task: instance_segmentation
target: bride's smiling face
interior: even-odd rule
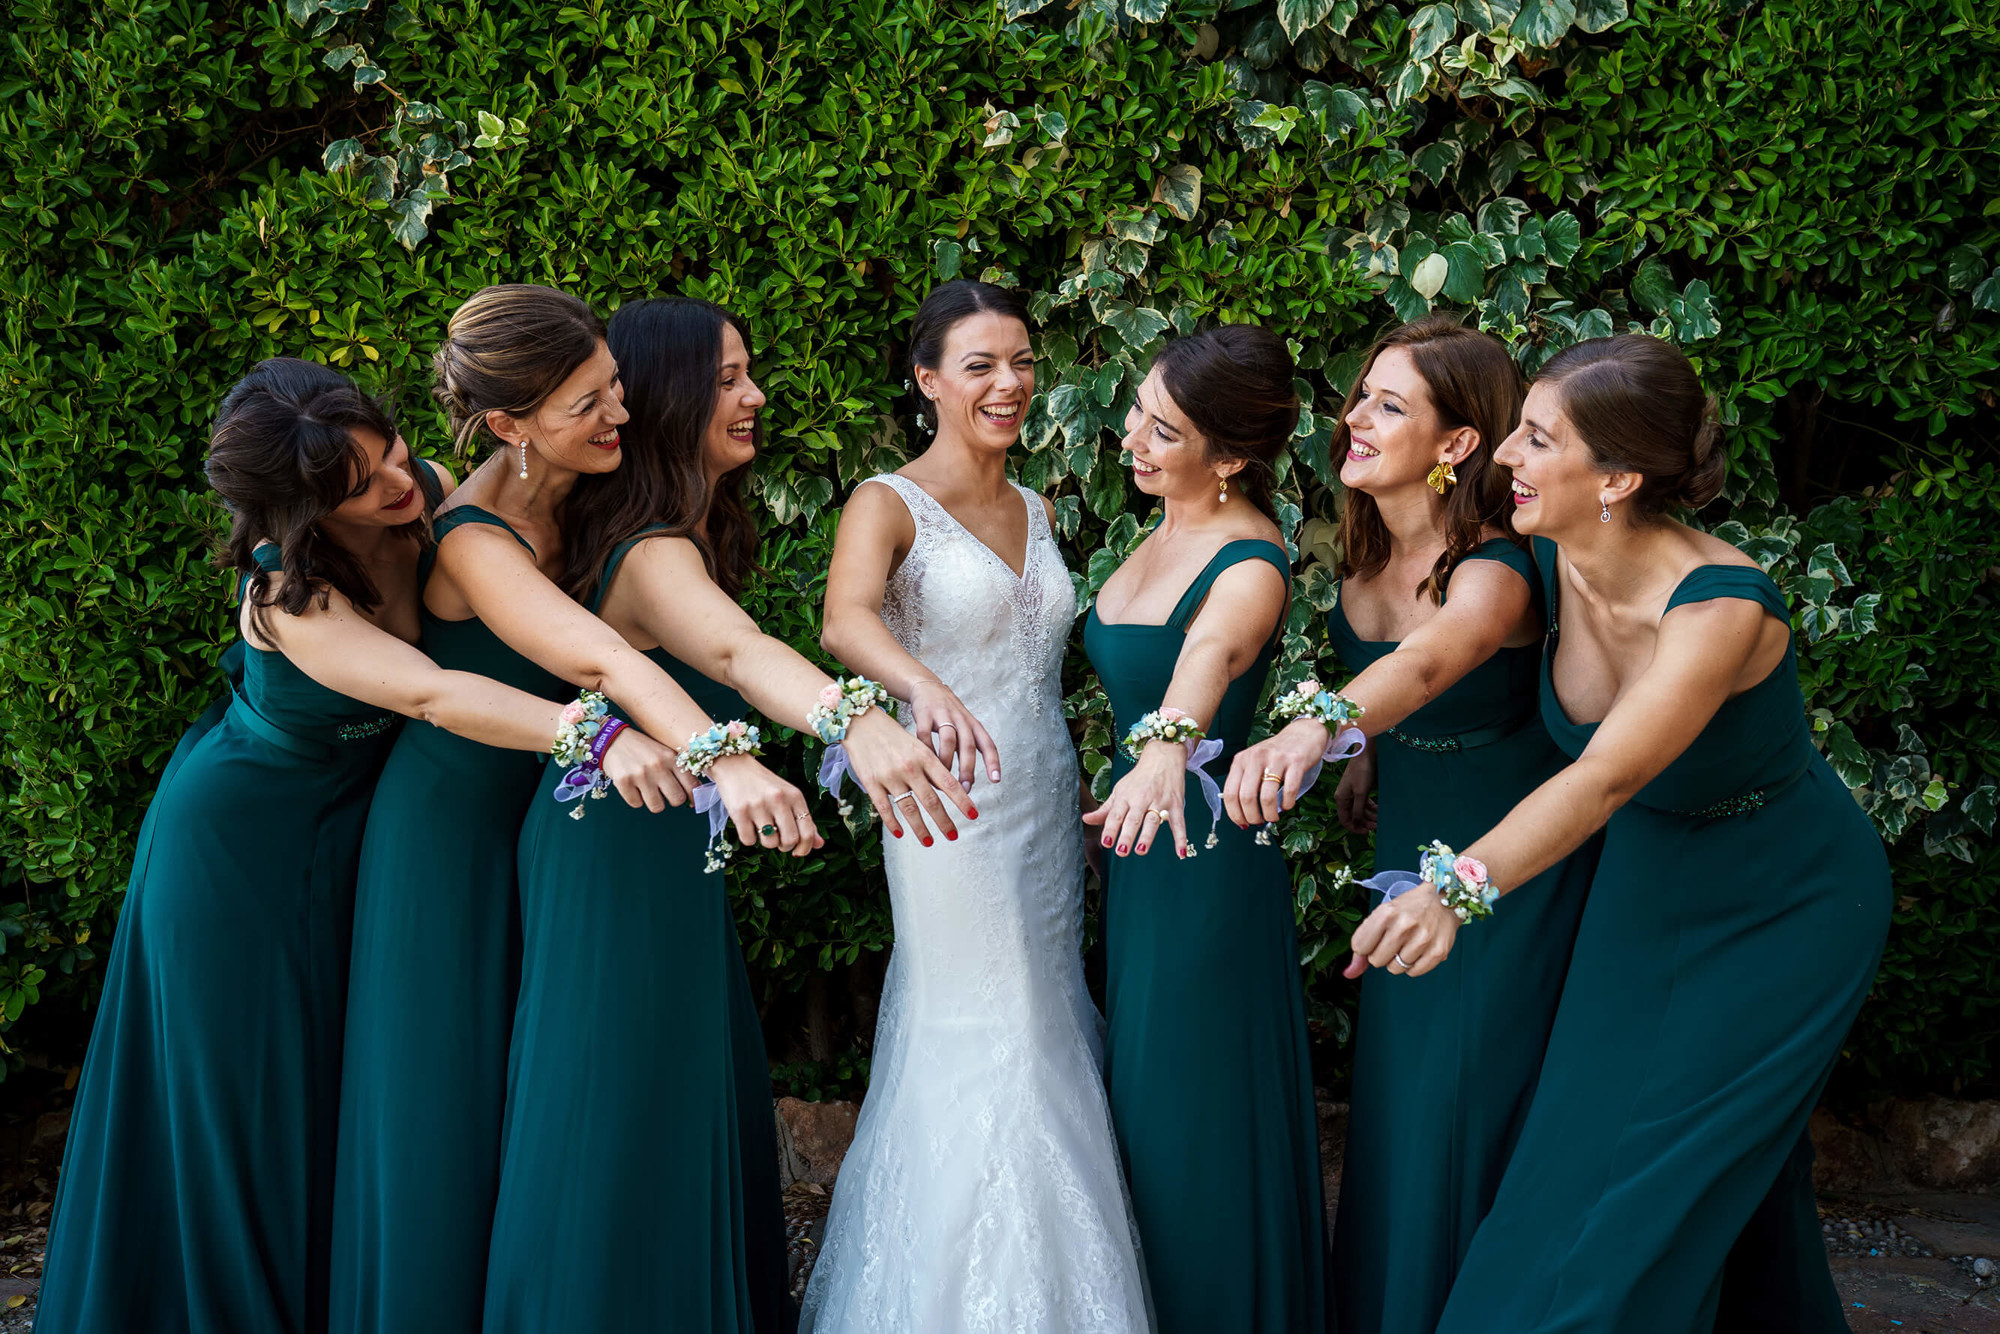
[[[1003,453],[1018,440],[1023,414],[1034,392],[1034,360],[1026,327],[1018,318],[983,310],[959,320],[947,332],[938,366],[915,368],[920,389],[930,399],[940,437],[950,434],[977,447]]]

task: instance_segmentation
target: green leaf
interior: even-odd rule
[[[1191,221],[1201,205],[1202,175],[1200,167],[1183,163],[1169,168],[1156,182],[1153,199],[1168,209],[1174,216],[1183,221]]]
[[[1168,7],[1168,0],[1123,0],[1123,8],[1128,17],[1137,22],[1148,23],[1160,21],[1164,18]]]
[[[1506,196],[1502,196],[1484,204],[1477,216],[1477,228],[1480,232],[1497,233],[1512,235],[1520,233],[1522,221],[1532,212],[1523,200]]]
[[[429,194],[414,194],[395,201],[389,206],[391,235],[407,249],[412,250],[424,239],[428,232],[427,220],[432,211],[433,205]]]
[[[1488,159],[1487,176],[1487,187],[1497,194],[1507,189],[1518,173],[1522,165],[1534,157],[1534,148],[1524,139],[1509,139],[1500,145]]]
[[[1645,308],[1656,314],[1665,313],[1677,293],[1671,271],[1661,256],[1654,255],[1644,260],[1635,272],[1629,288],[1631,296]]]
[[[1552,47],[1562,40],[1576,20],[1575,0],[1522,0],[1519,11],[1509,28],[1511,33],[1529,45],[1540,47]]]
[[[959,277],[964,249],[956,240],[941,239],[933,242],[933,272],[941,280],[948,281]]]
[[[1834,722],[1825,733],[1827,745],[1827,756],[1837,774],[1850,789],[1857,789],[1868,785],[1873,778],[1874,764],[1868,753],[1859,743],[1846,722]]]
[[[1000,110],[987,117],[983,124],[985,135],[982,141],[982,147],[989,148],[1006,145],[1012,142],[1014,133],[1021,125],[1019,117],[1011,111]]]
[[[1960,809],[1982,833],[1989,835],[1993,833],[1996,816],[1996,802],[2000,802],[2000,789],[1991,783],[1983,783],[1965,796]]]
[[[1508,29],[1519,9],[1519,0],[1458,0],[1458,12],[1462,21],[1479,32],[1488,33]]]
[[[1450,42],[1455,34],[1458,20],[1452,3],[1431,3],[1419,8],[1408,21],[1411,38],[1410,60],[1427,60]]]
[[[1269,70],[1288,53],[1290,38],[1277,17],[1267,16],[1253,23],[1240,42],[1242,57],[1258,70]]]
[[[1972,293],[1971,300],[1973,308],[1988,311],[2000,311],[2000,266],[1996,266],[1992,275],[1978,285]]]
[[[1809,556],[1807,568],[1810,575],[1825,575],[1833,578],[1838,586],[1848,586],[1854,582],[1832,543],[1824,543],[1817,546]]]
[[[1137,306],[1121,300],[1109,303],[1102,315],[1102,321],[1116,331],[1123,342],[1135,355],[1163,335],[1171,325],[1167,316],[1156,310]]]
[[[1397,67],[1390,80],[1388,100],[1392,107],[1400,106],[1424,93],[1431,73],[1430,67],[1422,61],[1406,61]]]
[[[1942,808],[1948,797],[1948,789],[1942,779],[1933,778],[1924,790],[1921,800],[1927,810],[1934,812]]]
[[[357,44],[348,44],[332,48],[324,54],[323,63],[327,69],[339,70],[357,61],[366,63],[366,54],[364,48]]]
[[[1119,240],[1136,242],[1149,247],[1159,238],[1159,214],[1150,208],[1140,211],[1116,215],[1110,221],[1110,233]]]
[[[1854,634],[1858,636],[1871,634],[1877,629],[1876,613],[1882,599],[1880,593],[1868,593],[1858,596],[1848,614],[1848,621]]]
[[[1699,341],[1713,337],[1721,331],[1717,309],[1706,282],[1697,278],[1688,284],[1682,295],[1671,302],[1667,314],[1674,324],[1676,340],[1684,343]]]
[[[1423,259],[1408,276],[1408,285],[1427,302],[1435,298],[1444,287],[1451,274],[1451,265],[1446,255],[1440,252],[1434,252]]]
[[[1448,272],[1443,285],[1443,293],[1450,300],[1463,304],[1475,303],[1484,292],[1486,265],[1478,246],[1467,242],[1455,241],[1445,246],[1440,253],[1447,262]]]
[[[1046,145],[1052,146],[1061,144],[1068,133],[1069,127],[1066,118],[1054,111],[1037,109],[1034,114],[1037,124],[1044,136]]]
[[[1575,215],[1565,212],[1558,212],[1545,219],[1542,233],[1549,263],[1558,266],[1567,266],[1581,247],[1581,226]]]
[[[1367,99],[1351,88],[1330,86],[1315,80],[1304,84],[1304,98],[1307,109],[1313,116],[1324,138],[1329,144],[1351,133],[1371,118],[1370,105]]]
[[[1411,162],[1414,169],[1433,184],[1438,184],[1462,162],[1464,154],[1462,146],[1455,142],[1442,140],[1424,146],[1411,155]]]

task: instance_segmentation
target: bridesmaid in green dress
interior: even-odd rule
[[[1528,553],[1513,539],[1507,475],[1491,454],[1516,426],[1524,386],[1502,343],[1438,314],[1399,328],[1372,347],[1342,412],[1343,582],[1330,622],[1333,646],[1355,679],[1341,692],[1365,710],[1359,724],[1372,746],[1346,765],[1336,798],[1343,823],[1360,833],[1374,827],[1381,871],[1412,865],[1412,849],[1431,836],[1466,844],[1567,763],[1539,719],[1540,587]],[[1517,890],[1490,929],[1469,934],[1446,964],[1421,982],[1374,970],[1363,978],[1345,1159],[1333,1245],[1335,1310],[1339,1329],[1374,1334],[1431,1334],[1460,1263],[1495,1194],[1534,1091],[1596,855],[1595,839]],[[1232,818],[1244,825],[1277,820],[1332,740],[1325,724],[1306,716],[1237,756],[1224,797]],[[1507,1004],[1482,1008],[1477,1002],[1500,994]],[[1368,792],[1379,776],[1379,814]]]
[[[241,573],[243,669],[225,714],[206,716],[177,751],[147,816],[115,941],[61,1174],[37,1322],[42,1331],[281,1334],[325,1329],[335,1107],[354,873],[370,791],[403,714],[500,745],[534,749],[554,736],[560,707],[476,676],[442,670],[416,650],[415,576],[439,482],[413,460],[387,414],[335,371],[279,358],[259,365],[223,400],[212,436],[207,476],[233,513],[226,560]]]
[[[1530,391],[1519,428],[1495,457],[1512,471],[1518,529],[1532,535],[1550,617],[1540,685],[1542,719],[1572,762],[1416,888],[1384,903],[1355,933],[1355,964],[1423,975],[1447,959],[1459,934],[1493,927],[1478,911],[1482,873],[1500,894],[1492,918],[1511,911],[1508,893],[1604,828],[1604,841],[1534,1101],[1492,1208],[1467,1254],[1438,1331],[1694,1334],[1715,1324],[1729,1249],[1772,1190],[1802,1192],[1810,1182],[1787,1168],[1843,1038],[1871,984],[1887,930],[1891,885],[1880,838],[1808,738],[1787,607],[1771,580],[1735,547],[1664,517],[1669,505],[1701,506],[1718,494],[1726,465],[1711,407],[1686,357],[1653,338],[1631,335],[1585,342],[1554,357]],[[1830,1279],[1819,1279],[1793,1312],[1802,1327],[1842,1328]],[[1468,903],[1461,879],[1472,885],[1465,926],[1437,891]],[[1773,1211],[1796,1224],[1810,1209],[1778,1202]]]
[[[575,821],[554,798],[552,773],[531,807],[519,841],[524,957],[510,1066],[502,1165],[488,1270],[485,1327],[491,1334],[625,1330],[777,1331],[791,1320],[768,1061],[725,884],[709,853],[709,820],[689,809],[654,818],[614,807]],[[611,321],[609,336],[632,414],[618,486],[601,477],[580,482],[570,498],[575,534],[562,575],[564,586],[720,720],[745,719],[751,705],[797,726],[834,682],[783,642],[763,634],[734,599],[753,567],[758,533],[737,492],[756,454],[764,395],[753,381],[743,321],[704,300],[631,302]],[[894,830],[891,796],[914,790],[941,833],[958,837],[939,792],[970,818],[971,801],[938,758],[879,707],[854,718],[845,742],[854,771]],[[781,813],[803,855],[819,843],[801,797],[787,788],[796,805]],[[902,797],[904,821],[929,842],[916,801]],[[761,846],[779,847],[780,831],[762,820]]]
[[[1315,1108],[1288,872],[1280,852],[1225,821],[1200,843],[1190,841],[1185,810],[1203,799],[1187,764],[1191,742],[1155,738],[1116,755],[1116,782],[1104,806],[1084,817],[1118,855],[1105,858],[1106,1082],[1161,1334],[1297,1334],[1326,1328],[1324,1224]],[[1189,718],[1222,744],[1222,763],[1246,742],[1286,609],[1289,565],[1271,509],[1272,466],[1297,423],[1293,364],[1280,338],[1255,326],[1226,326],[1169,343],[1138,392],[1124,438],[1138,489],[1163,501],[1160,523],[1104,586],[1085,623],[1085,649],[1107,692],[1121,736],[1145,719]]]
[[[515,865],[519,827],[548,768],[486,747],[422,732],[397,745],[370,814],[358,894],[343,1087],[334,1252],[335,1330],[470,1334],[480,1328],[500,1155],[511,1024],[521,960]],[[542,286],[508,285],[481,290],[455,311],[434,362],[435,392],[449,412],[462,451],[484,441],[499,446],[459,487],[439,517],[437,551],[421,591],[424,639],[448,660],[555,693],[567,682],[612,694],[651,734],[679,738],[709,726],[709,714],[668,676],[555,586],[572,537],[563,503],[582,476],[598,476],[617,490],[624,395],[598,319],[581,300]],[[760,817],[781,806],[789,822],[795,792],[749,759],[717,769],[733,806]],[[685,803],[690,785],[679,770],[667,770],[645,804],[654,812]],[[558,1139],[542,1150],[561,1159]]]

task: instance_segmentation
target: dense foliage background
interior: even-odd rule
[[[658,291],[703,294],[740,310],[756,329],[773,437],[757,473],[770,575],[749,598],[767,627],[809,647],[837,506],[852,484],[916,446],[897,338],[937,276],[983,275],[1033,294],[1041,390],[1023,436],[1022,479],[1055,495],[1079,587],[1093,593],[1143,526],[1112,431],[1161,336],[1211,320],[1262,320],[1294,339],[1311,404],[1287,466],[1283,519],[1303,562],[1281,678],[1299,678],[1322,653],[1338,489],[1326,445],[1357,352],[1384,323],[1442,305],[1504,335],[1530,369],[1572,339],[1638,326],[1681,341],[1725,403],[1733,468],[1727,497],[1699,517],[1757,554],[1792,594],[1818,736],[1894,847],[1900,906],[1881,980],[1851,1040],[1844,1088],[1970,1090],[1996,1083],[1995,779],[2000,776],[1996,406],[2000,361],[2000,169],[1994,131],[2000,29],[1974,0],[1661,4],[1648,0],[1263,0],[953,0],[493,0],[11,0],[0,71],[0,667],[6,770],[0,777],[0,1021],[10,1066],[65,1070],[77,1060],[146,796],[181,727],[218,689],[211,664],[230,631],[199,468],[207,422],[224,388],[254,360],[281,352],[322,358],[399,399],[412,443],[436,451],[447,438],[425,395],[425,360],[459,299],[495,280],[561,284],[603,308]],[[804,1093],[856,1086],[891,927],[870,830],[801,865],[737,861],[738,912],[785,1084]],[[1337,1078],[1352,994],[1331,966],[1357,909],[1344,868],[1368,855],[1330,821],[1330,785],[1286,825],[1321,1057]],[[1079,657],[1071,702],[1094,773],[1107,763],[1103,702]]]

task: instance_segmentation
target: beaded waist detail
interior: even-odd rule
[[[359,722],[345,724],[337,728],[335,735],[342,741],[358,741],[376,737],[389,730],[398,721],[398,715],[386,714],[376,718]]]

